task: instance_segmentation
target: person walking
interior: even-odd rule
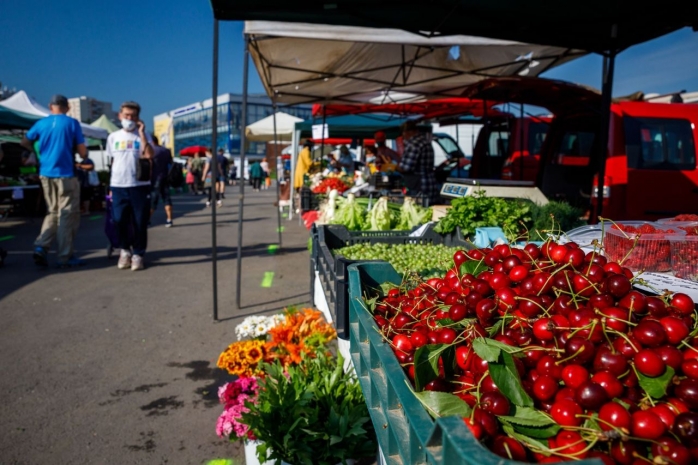
[[[220,194],[221,200],[225,199],[225,189],[227,182],[228,173],[230,161],[225,155],[224,151],[221,147],[218,151],[218,159],[217,157],[218,165],[217,169],[218,171],[218,187]]]
[[[147,231],[150,212],[151,175],[153,150],[151,137],[145,132],[145,125],[139,117],[141,108],[137,102],[128,101],[121,104],[119,116],[123,128],[110,134],[107,140],[107,152],[113,161],[110,184],[112,195],[113,220],[116,224],[121,252],[117,265],[119,269],[143,270],[144,266],[144,257],[147,246]],[[133,237],[128,233],[131,226],[133,226]]]
[[[251,180],[253,189],[255,191],[259,191],[264,174],[264,172],[259,161],[257,159],[249,168],[249,176]]]
[[[193,172],[192,163],[193,159],[189,158],[186,165],[187,173],[185,179],[186,185],[187,183],[188,188],[192,195],[198,195],[196,188],[197,179]]]
[[[94,194],[94,188],[91,183],[91,174],[95,169],[94,163],[90,158],[85,158],[80,162],[75,164],[76,173],[80,186],[80,192],[81,214],[83,216],[89,215],[90,211],[90,204]]]
[[[165,226],[169,228],[173,226],[172,206],[168,176],[171,167],[174,162],[170,150],[160,145],[157,137],[153,134],[152,138],[153,146],[152,169],[151,194],[151,205],[150,216],[152,216],[157,208],[160,199],[162,199],[166,216],[166,222]]]
[[[403,124],[403,139],[405,146],[400,162],[397,169],[403,175],[409,195],[423,195],[429,202],[429,206],[437,203],[439,198],[434,171],[434,152],[431,144],[424,135],[420,133],[414,121],[408,121]]]
[[[213,199],[213,192],[215,191],[217,207],[222,207],[222,201],[221,197],[225,187],[225,174],[221,169],[227,169],[227,159],[220,153],[216,155],[217,169],[216,180],[212,179],[211,165],[212,157],[212,152],[208,150],[207,154],[202,177],[208,189],[208,199],[206,204],[207,208],[211,203]]]
[[[200,190],[203,195],[204,194],[203,179],[202,181],[201,176],[205,163],[205,159],[201,157],[201,153],[198,152],[194,154],[194,157],[191,161],[191,171],[195,179],[194,186],[194,190],[196,196]]]
[[[47,207],[47,213],[42,225],[41,232],[35,242],[33,261],[40,266],[48,266],[48,251],[55,238],[57,240],[57,263],[60,268],[84,265],[84,261],[74,257],[74,239],[79,227],[80,219],[80,186],[75,176],[74,151],[76,150],[82,159],[87,159],[87,152],[81,127],[78,121],[68,116],[69,105],[66,97],[62,95],[54,95],[49,103],[50,115],[36,122],[21,141],[21,146],[35,154],[34,142],[38,141],[38,149],[41,156],[41,161],[39,173],[43,192]]]
[[[260,165],[263,171],[263,179],[264,181],[262,185],[262,189],[266,190],[271,186],[270,169],[269,164],[266,158],[264,158],[260,163]]]

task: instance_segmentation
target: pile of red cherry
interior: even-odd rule
[[[488,249],[460,251],[454,255],[454,266],[444,277],[402,285],[389,291],[372,304],[375,321],[410,379],[415,382],[415,357],[420,358],[419,350],[453,348],[456,357],[438,359],[438,376],[427,383],[423,389],[451,393],[469,404],[472,412],[463,419],[474,435],[499,456],[520,461],[550,462],[597,458],[608,464],[687,464],[698,460],[698,341],[694,301],[683,293],[648,296],[632,289],[633,272],[597,253],[586,253],[573,243],[563,244],[548,242],[539,247],[529,243],[522,249],[501,245]],[[504,426],[520,407],[490,375],[488,364],[473,348],[481,338],[510,349],[521,389],[531,398],[531,410],[550,422],[549,434],[532,438]]]

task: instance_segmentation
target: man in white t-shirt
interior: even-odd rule
[[[147,230],[150,212],[150,170],[153,151],[151,138],[145,131],[145,125],[139,118],[140,106],[137,102],[127,101],[121,105],[119,116],[123,129],[109,134],[107,141],[107,153],[112,160],[112,166],[110,186],[112,198],[113,219],[117,226],[121,252],[118,264],[119,269],[143,270],[144,266],[143,259],[147,246]]]

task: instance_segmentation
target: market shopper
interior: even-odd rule
[[[255,160],[249,168],[249,176],[251,180],[252,186],[254,191],[259,191],[262,181],[264,177],[264,171],[259,161]]]
[[[60,95],[54,95],[49,104],[51,114],[35,123],[22,140],[21,145],[31,152],[36,153],[33,142],[38,141],[38,150],[41,155],[40,176],[44,196],[47,206],[47,213],[43,222],[40,235],[36,238],[33,259],[38,266],[48,266],[47,255],[53,241],[57,239],[58,267],[83,266],[85,262],[74,256],[74,239],[79,227],[80,217],[80,186],[75,175],[74,156],[75,151],[84,159],[88,156],[81,127],[78,121],[66,115],[69,109],[67,97]]]
[[[143,270],[144,266],[144,257],[147,246],[147,230],[150,213],[151,174],[153,150],[151,137],[145,131],[145,125],[139,118],[141,108],[138,103],[131,101],[122,103],[119,114],[123,128],[110,134],[107,140],[107,153],[113,161],[110,186],[112,194],[113,218],[117,226],[121,254],[117,265],[119,269]],[[129,234],[129,228],[133,226],[133,238]]]
[[[90,158],[86,158],[75,164],[77,178],[78,178],[80,186],[80,193],[81,215],[86,216],[90,214],[90,203],[94,195],[94,188],[91,181],[91,178],[95,169],[94,163]]]
[[[262,184],[262,189],[265,190],[269,188],[271,184],[270,171],[269,164],[266,158],[264,158],[260,163],[260,165],[262,169],[264,174],[263,178],[264,182]]]
[[[166,227],[173,227],[172,204],[168,175],[174,161],[170,150],[160,145],[157,137],[153,134],[152,139],[153,146],[152,167],[151,194],[151,205],[150,216],[152,216],[157,208],[160,200],[162,201],[166,215]]]
[[[379,131],[374,134],[374,138],[376,142],[377,152],[378,157],[381,164],[398,163],[400,160],[400,155],[386,145],[387,138],[385,132]]]
[[[405,177],[405,184],[410,195],[421,195],[429,201],[430,205],[438,202],[438,193],[434,171],[434,152],[430,142],[427,139],[424,134],[420,133],[414,121],[408,121],[403,124],[403,139],[405,146],[402,157],[397,169]]]
[[[211,151],[208,151],[206,155],[205,164],[203,170],[202,179],[208,191],[208,199],[206,204],[207,208],[211,203],[213,199],[213,192],[215,192],[217,206],[222,206],[222,198],[225,188],[227,165],[227,160],[221,152],[216,155],[217,168],[216,179],[214,183],[211,169],[212,155]]]
[[[339,152],[339,157],[337,161],[337,167],[342,170],[344,170],[347,174],[352,175],[354,174],[354,160],[349,149],[346,145],[341,145]]]
[[[202,173],[206,162],[204,157],[200,156],[203,154],[197,152],[191,161],[190,170],[192,172],[195,179],[194,186],[194,192],[197,196],[200,190],[203,195],[204,193],[203,182],[201,178]]]

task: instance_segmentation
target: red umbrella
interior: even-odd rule
[[[180,156],[193,156],[197,153],[201,154],[203,155],[209,148],[205,146],[195,145],[196,146],[191,146],[183,148],[180,152]]]

